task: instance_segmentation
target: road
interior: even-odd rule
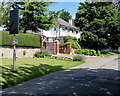
[[[30,80],[22,84],[17,85],[3,90],[2,94],[3,96],[11,94],[19,95],[27,94],[32,95],[41,95],[47,94],[52,96],[53,95],[72,95],[76,96],[83,95],[96,95],[115,96],[119,96],[120,90],[120,69],[119,64],[120,56],[118,59],[118,55],[114,55],[114,56],[99,59],[89,62],[88,62],[79,66],[75,67],[65,70],[52,73],[46,76]]]

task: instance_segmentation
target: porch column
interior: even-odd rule
[[[42,39],[42,44],[40,50],[44,50],[45,48],[45,44],[44,46],[45,41],[43,40]]]
[[[67,54],[72,54],[72,45],[73,44],[69,43],[67,45],[67,51],[66,49],[67,53],[66,51]]]
[[[59,41],[56,41],[54,42],[55,46],[55,55],[56,55],[60,54],[60,50],[59,52],[60,48],[60,44]]]

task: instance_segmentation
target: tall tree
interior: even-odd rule
[[[72,17],[68,11],[64,11],[64,9],[60,14],[60,16],[59,17],[68,22]]]
[[[44,30],[51,28],[49,27],[53,27],[54,26],[54,22],[53,20],[54,16],[49,14],[49,9],[48,11],[47,6],[48,6],[52,3],[48,2],[44,2],[40,1],[42,2],[23,2],[9,3],[5,6],[6,12],[4,12],[3,17],[3,23],[5,28],[8,28],[5,30],[9,30],[9,23],[10,13],[9,15],[11,6],[12,8],[16,8],[20,9],[20,30],[21,30],[25,33],[27,30],[38,31],[39,28],[46,29]]]
[[[110,47],[116,49],[120,46],[120,42],[117,41],[120,41],[120,35],[119,30],[120,32],[120,27],[118,23],[118,13],[119,13],[117,9],[115,8],[114,3],[110,2],[94,2],[88,3],[90,2],[86,2],[84,3],[80,3],[80,5],[76,14],[75,23],[76,26],[79,27],[82,32],[83,32],[81,37],[81,41],[80,41],[83,46],[88,48],[99,49],[99,50]]]

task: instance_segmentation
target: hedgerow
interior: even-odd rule
[[[29,34],[19,33],[20,34],[16,34],[16,38],[18,41],[17,45],[15,46],[24,47],[40,47],[41,45],[41,41],[40,36],[36,35]],[[0,32],[2,32],[2,44],[0,44],[0,45],[5,46],[11,46],[12,44],[13,36],[11,33],[10,35],[8,31],[1,31]]]
[[[91,49],[75,49],[75,53],[78,54],[82,54],[94,56],[100,56],[100,54],[101,54],[99,50],[98,51]]]

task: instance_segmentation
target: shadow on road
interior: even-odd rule
[[[8,89],[3,90],[3,96],[8,95],[19,95],[23,96],[23,94],[39,96],[39,95],[43,96],[43,95],[47,96],[48,95],[54,96],[52,95],[57,95],[62,96],[60,95],[81,96],[94,96],[92,95],[99,96],[119,96],[120,88],[120,71],[111,69],[91,69],[83,68],[80,68],[76,69],[70,69],[53,73],[49,75],[45,76],[41,78],[37,78],[29,81],[25,83],[21,84],[17,86],[12,87]]]

